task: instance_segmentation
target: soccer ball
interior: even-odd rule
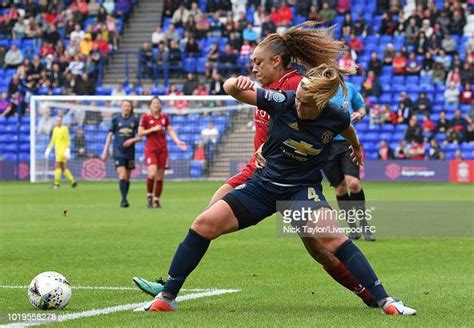
[[[37,275],[30,284],[28,290],[28,297],[30,302],[35,308],[43,310],[56,309],[64,308],[69,302],[71,297],[72,291],[70,284],[64,276],[56,272],[44,272]]]

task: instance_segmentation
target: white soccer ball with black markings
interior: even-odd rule
[[[36,308],[41,310],[60,309],[65,307],[69,303],[72,293],[71,287],[67,279],[62,275],[56,272],[44,272],[37,275],[30,284],[28,290],[28,297],[31,304]]]

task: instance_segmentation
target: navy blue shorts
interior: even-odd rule
[[[291,202],[311,204],[311,208],[316,209],[323,207],[331,208],[326,201],[322,191],[322,186],[319,184],[290,187],[279,186],[259,179],[252,178],[245,184],[238,187],[224,197],[223,200],[227,202],[232,209],[239,223],[239,229],[243,229],[259,223],[259,222],[277,212],[277,202],[284,202],[284,206],[288,207],[292,207]],[[280,205],[278,211],[282,210]]]
[[[115,157],[114,160],[115,168],[121,167],[125,167],[125,169],[129,170],[133,170],[135,167],[135,160],[133,159],[128,159],[121,157]]]

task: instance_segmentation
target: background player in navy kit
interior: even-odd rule
[[[325,175],[335,190],[339,208],[347,213],[353,208],[357,209],[361,215],[358,220],[365,239],[369,241],[375,241],[375,234],[370,230],[364,215],[365,211],[365,195],[360,182],[360,171],[359,166],[354,164],[350,157],[350,151],[348,142],[340,134],[334,138],[329,156],[328,161],[323,170]],[[352,83],[346,82],[347,90],[347,94],[344,95],[341,86],[337,93],[330,101],[342,107],[350,113],[352,122],[357,123],[365,116],[366,112],[364,99],[360,93]],[[349,238],[354,239],[359,239],[361,235],[354,217],[347,217],[347,221],[352,230],[349,234]]]
[[[254,90],[254,82],[247,77],[231,78],[224,85],[226,92],[238,100],[251,105],[256,105],[270,114],[271,120],[268,139],[262,151],[268,162],[263,170],[258,170],[243,188],[235,189],[202,213],[196,218],[187,236],[177,249],[169,271],[169,278],[166,282],[163,290],[145,310],[154,311],[172,311],[176,309],[175,299],[187,277],[197,266],[209,247],[211,241],[222,235],[254,225],[276,212],[276,201],[314,201],[313,210],[326,212],[330,211],[322,193],[321,182],[322,176],[321,171],[329,154],[329,144],[334,136],[341,133],[350,140],[353,151],[354,160],[359,164],[362,159],[362,150],[354,129],[350,124],[349,114],[333,104],[328,103],[343,82],[343,70],[326,65],[322,65],[309,71],[298,87],[297,92],[290,91],[282,93],[261,89]],[[385,290],[362,253],[346,236],[340,233],[330,235],[305,237],[310,238],[324,250],[332,253],[344,263],[352,274],[369,290],[385,313],[396,315],[414,315],[416,311],[404,306],[402,302],[388,296]]]
[[[122,197],[120,207],[129,207],[127,196],[129,190],[131,173],[135,166],[135,143],[142,140],[141,138],[136,136],[138,130],[139,120],[133,113],[133,106],[131,102],[125,99],[121,104],[121,113],[114,116],[107,137],[104,149],[101,157],[104,162],[107,158],[107,155],[112,138],[114,136],[113,157],[119,180],[119,186]]]

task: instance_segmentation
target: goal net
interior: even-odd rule
[[[240,171],[253,153],[253,140],[254,128],[253,123],[254,107],[242,104],[228,96],[161,96],[163,112],[169,114],[172,126],[179,138],[187,144],[187,150],[181,151],[167,135],[169,156],[165,175],[166,179],[210,179],[223,180]],[[148,113],[151,96],[33,96],[31,100],[30,123],[30,182],[53,181],[55,162],[54,151],[45,159],[45,154],[57,117],[62,116],[64,125],[68,126],[70,134],[70,146],[71,154],[67,165],[77,180],[111,180],[117,177],[111,151],[105,163],[100,159],[111,123],[113,115],[120,113],[121,100],[131,100],[134,105],[134,112],[138,116]],[[146,167],[144,163],[144,153],[145,141],[136,143],[136,167],[132,174],[133,179],[146,179]]]

